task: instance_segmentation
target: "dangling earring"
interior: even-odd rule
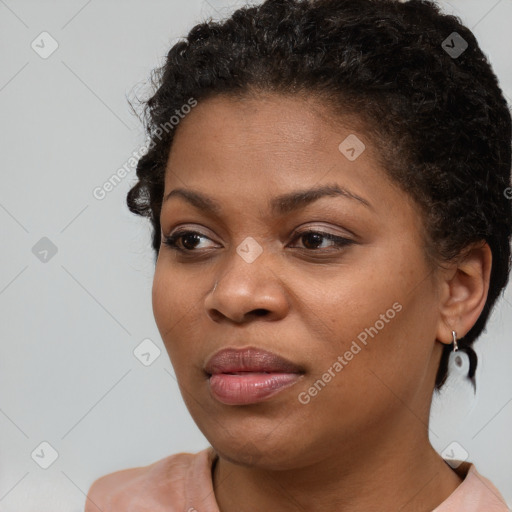
[[[469,416],[475,408],[477,402],[476,395],[476,386],[474,376],[474,371],[476,367],[475,357],[471,348],[462,342],[459,347],[456,331],[452,331],[452,349],[449,353],[447,373],[447,379],[445,387],[445,391],[434,405],[434,409],[442,411],[454,418],[462,419]]]
[[[450,354],[448,366],[449,366],[449,372],[454,372],[463,375],[467,375],[469,370],[470,363],[468,355],[464,351],[460,351],[458,345],[456,332],[452,330],[452,334],[453,342],[452,341],[453,349]]]

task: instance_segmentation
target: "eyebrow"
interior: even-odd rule
[[[354,200],[373,210],[372,205],[365,199],[336,184],[330,184],[308,189],[294,191],[272,198],[269,203],[271,212],[275,215],[284,215],[307,205],[323,197],[333,197],[340,196]],[[180,197],[199,209],[205,212],[218,215],[221,210],[221,204],[204,194],[188,189],[178,188],[171,191],[164,197],[164,203],[173,197]]]

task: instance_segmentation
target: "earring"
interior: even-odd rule
[[[464,351],[460,351],[458,345],[456,332],[452,330],[453,345],[453,349],[450,355],[448,364],[450,373],[454,372],[458,374],[464,375],[468,374],[470,363],[468,355]]]
[[[457,351],[459,350],[457,342],[457,339],[456,332],[452,330],[453,346],[453,351]]]
[[[473,411],[477,402],[475,381],[471,370],[475,368],[475,365],[471,363],[471,358],[468,352],[471,353],[471,348],[462,343],[459,346],[456,331],[452,331],[452,349],[449,353],[446,383],[444,387],[444,391],[441,396],[437,397],[433,404],[433,410],[451,415],[454,418],[462,419],[468,417]]]

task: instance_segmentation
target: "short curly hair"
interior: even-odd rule
[[[318,98],[331,107],[340,120],[351,114],[362,121],[387,173],[422,208],[428,260],[440,265],[461,255],[472,244],[484,241],[489,244],[493,259],[488,296],[482,312],[475,324],[458,343],[470,356],[469,377],[474,381],[477,358],[471,345],[483,331],[493,306],[509,279],[512,209],[506,191],[510,189],[511,153],[511,115],[495,74],[471,31],[455,16],[443,14],[435,3],[429,0],[268,0],[260,5],[247,5],[221,21],[208,20],[193,27],[186,38],[176,43],[169,51],[164,65],[154,70],[151,77],[155,89],[144,105],[144,121],[151,148],[138,162],[136,183],[127,194],[127,205],[132,212],[150,218],[153,227],[152,244],[157,258],[161,242],[160,214],[163,196],[166,164],[175,131],[160,128],[193,97],[197,102],[218,94],[242,97],[265,91],[289,95],[301,93]],[[439,391],[446,379],[450,345],[445,345],[436,377],[435,390]],[[459,55],[448,51],[456,45],[464,51]]]

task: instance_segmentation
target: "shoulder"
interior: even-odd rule
[[[470,503],[477,503],[488,512],[509,512],[508,506],[500,492],[490,480],[477,471],[476,467],[472,464],[469,470],[466,478],[464,482],[466,485],[466,495],[464,501],[465,506],[467,509]]]
[[[453,470],[464,480],[446,500],[432,512],[453,512],[457,511],[472,512],[483,510],[487,512],[509,512],[509,509],[503,497],[491,481],[478,472],[474,464],[466,462],[458,468]]]
[[[138,512],[149,511],[156,512],[165,511],[170,512],[182,510],[184,502],[187,476],[194,463],[206,450],[196,453],[179,453],[166,457],[146,466],[137,467],[118,471],[102,476],[93,482],[88,491],[84,512],[127,512],[133,510]]]

